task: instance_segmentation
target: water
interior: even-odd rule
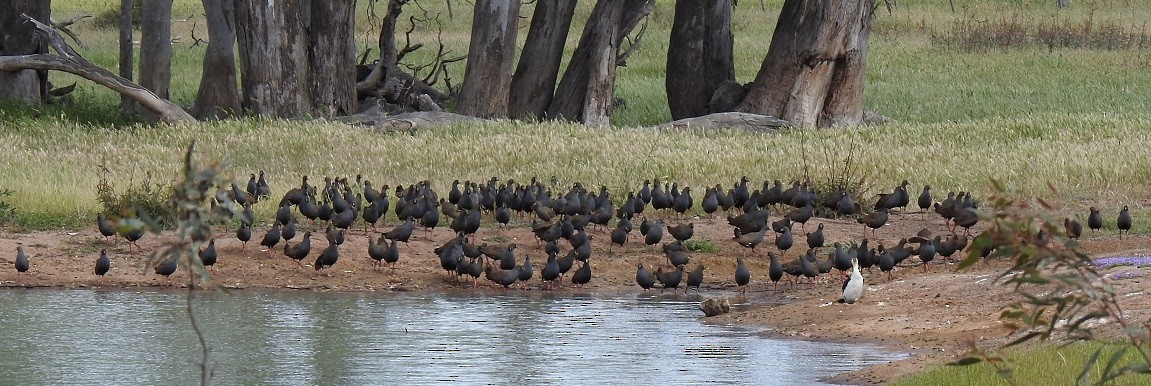
[[[234,291],[230,294],[202,293],[196,308],[213,348],[216,384],[329,385],[461,383],[476,384],[606,384],[637,383],[658,385],[711,383],[734,384],[817,384],[820,378],[902,357],[871,346],[765,339],[751,329],[700,323],[695,302],[645,296],[593,296],[538,294],[346,293]],[[109,384],[192,384],[198,382],[199,345],[187,322],[183,292],[59,290],[13,290],[0,290],[0,384],[26,385]]]

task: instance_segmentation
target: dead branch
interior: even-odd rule
[[[627,48],[617,55],[616,65],[620,67],[627,67],[627,60],[635,51],[646,32],[650,18],[645,15],[643,18],[643,22],[639,31],[635,34],[634,38],[630,36],[624,36],[628,44]]]
[[[55,20],[49,19],[50,23],[57,29],[63,32],[81,47],[86,49],[87,47],[79,38],[77,34],[70,30],[68,27],[85,18],[88,18],[94,16],[90,13],[84,13],[60,22],[56,22]]]
[[[109,88],[134,100],[157,115],[165,123],[175,123],[196,122],[194,118],[182,109],[168,101],[157,96],[149,90],[118,76],[103,68],[90,63],[69,46],[56,29],[38,21],[26,14],[21,14],[24,19],[34,24],[38,31],[58,54],[38,54],[0,57],[0,71],[14,71],[24,69],[51,70],[63,71],[77,75]]]

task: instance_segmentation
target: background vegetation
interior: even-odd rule
[[[118,116],[118,95],[82,80],[69,101],[52,106],[0,106],[0,138],[11,150],[0,154],[0,187],[14,191],[3,200],[14,208],[15,224],[31,229],[85,226],[100,208],[96,188],[105,166],[112,186],[127,186],[148,178],[162,182],[176,179],[182,147],[195,138],[205,157],[232,161],[231,177],[243,185],[248,173],[265,170],[276,195],[299,182],[300,175],[364,175],[375,183],[406,184],[426,178],[441,188],[454,179],[556,177],[560,180],[606,185],[617,194],[633,189],[645,178],[669,178],[683,185],[730,184],[745,174],[754,181],[799,179],[807,171],[815,180],[841,169],[850,154],[855,176],[885,190],[906,178],[918,186],[931,183],[939,195],[951,190],[969,190],[980,196],[990,192],[988,177],[997,176],[1021,194],[1047,195],[1047,181],[1059,188],[1054,203],[1069,210],[1127,204],[1141,214],[1151,175],[1146,144],[1151,131],[1151,47],[1146,28],[1151,12],[1145,1],[1075,1],[1071,9],[1057,10],[1051,1],[975,1],[950,9],[948,0],[903,1],[877,11],[869,58],[866,107],[897,121],[890,125],[817,131],[788,131],[778,134],[655,130],[643,127],[670,120],[663,91],[663,71],[673,2],[660,0],[639,49],[618,72],[617,95],[628,103],[612,118],[616,127],[593,129],[558,123],[497,122],[406,134],[380,134],[337,124],[247,120],[172,127],[124,123]],[[207,39],[198,0],[178,0],[173,15],[175,47],[172,99],[185,106],[194,99],[205,44],[194,44],[193,36]],[[735,12],[737,79],[751,81],[766,51],[781,1],[742,2]],[[412,40],[431,44],[438,34],[451,52],[465,54],[471,14],[467,3],[453,1],[451,17],[443,1],[422,0],[423,8],[407,7],[408,14],[443,21],[442,32],[430,23],[414,30]],[[115,69],[116,31],[84,21],[75,28],[88,47],[80,49],[92,62]],[[81,12],[104,13],[119,7],[117,1],[54,1],[54,15],[61,20]],[[363,50],[374,45],[376,31],[364,15],[356,26]],[[51,80],[60,87],[76,80],[67,74],[54,73]],[[416,63],[433,51],[425,47],[411,59]],[[583,2],[577,20],[588,15],[591,2]],[[458,84],[464,67],[455,67],[452,82]],[[569,50],[574,47],[578,31],[569,38]],[[362,16],[374,2],[363,2]]]

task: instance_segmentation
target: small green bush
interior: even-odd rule
[[[15,217],[16,213],[15,208],[6,202],[4,198],[12,195],[14,191],[7,189],[2,189],[0,192],[0,224],[5,224],[11,222]]]
[[[173,192],[170,184],[154,180],[151,173],[146,173],[144,178],[140,180],[131,179],[119,192],[109,181],[107,168],[101,164],[101,177],[97,185],[97,200],[101,203],[104,214],[110,218],[129,217],[149,218],[164,229],[171,229],[175,224],[176,209],[173,203]]]
[[[713,241],[709,239],[692,239],[684,241],[685,248],[686,246],[689,250],[694,252],[713,253],[718,252],[718,245]]]

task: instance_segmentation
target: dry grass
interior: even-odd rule
[[[906,178],[915,185],[932,184],[938,194],[957,189],[986,194],[990,177],[1002,179],[1023,194],[1048,196],[1048,181],[1060,190],[1055,199],[1073,206],[1082,201],[1133,202],[1151,187],[1151,165],[1143,161],[1151,157],[1151,121],[1148,117],[1102,115],[1058,116],[996,119],[963,123],[909,124],[816,131],[792,130],[778,134],[661,130],[645,128],[593,128],[555,123],[533,124],[502,122],[456,126],[412,135],[374,133],[336,123],[260,122],[254,120],[186,126],[104,130],[72,126],[28,127],[0,124],[0,140],[13,146],[0,159],[6,173],[0,176],[0,185],[16,192],[6,200],[21,212],[45,212],[86,218],[99,209],[94,193],[100,164],[108,165],[110,181],[124,183],[150,174],[160,179],[174,179],[182,147],[195,138],[203,161],[230,161],[235,180],[243,186],[248,173],[265,169],[274,191],[280,193],[299,182],[300,176],[353,176],[359,173],[378,184],[406,184],[427,179],[443,189],[453,179],[485,180],[492,177],[525,181],[533,177],[606,186],[618,195],[637,188],[642,179],[659,178],[693,186],[721,184],[728,186],[744,174],[757,182],[766,179],[794,180],[803,177],[805,161],[815,180],[838,170],[853,147],[860,150],[854,157],[858,174],[884,190]]]

